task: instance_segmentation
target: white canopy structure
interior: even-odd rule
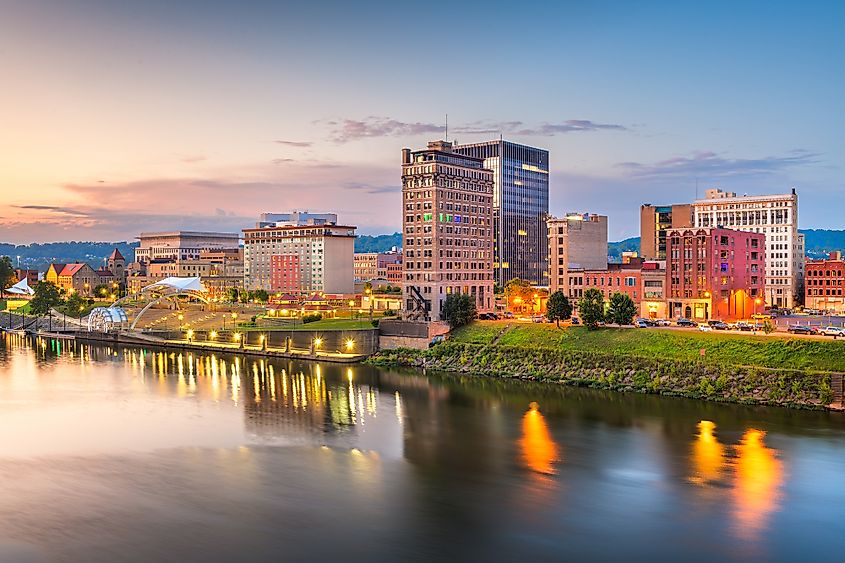
[[[7,293],[15,295],[28,296],[34,295],[34,290],[29,286],[27,278],[24,279],[4,290]]]
[[[207,290],[203,285],[200,277],[168,277],[145,287],[139,291],[139,295],[150,298],[149,302],[135,317],[130,328],[134,329],[140,319],[149,308],[160,301],[166,299],[172,299],[178,308],[178,301],[175,299],[179,296],[186,296],[208,303],[208,300],[206,296]],[[120,300],[111,306],[114,307],[123,300]]]
[[[141,293],[151,292],[163,294],[190,294],[195,293],[203,296],[207,291],[201,282],[200,277],[169,277],[142,288]]]

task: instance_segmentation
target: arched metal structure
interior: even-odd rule
[[[115,328],[124,328],[128,322],[128,318],[124,309],[121,307],[109,306],[111,307],[97,307],[92,310],[88,317],[88,331],[94,331],[107,332]]]

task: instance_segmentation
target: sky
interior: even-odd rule
[[[298,210],[338,212],[341,222],[358,226],[361,234],[391,233],[401,228],[400,157],[402,147],[423,148],[428,140],[442,138],[447,113],[450,141],[475,142],[500,137],[550,150],[550,210],[553,215],[573,211],[608,214],[611,241],[638,235],[639,205],[689,202],[710,186],[748,194],[799,192],[800,228],[844,228],[845,194],[843,183],[845,112],[845,2],[598,1],[511,2],[384,2],[160,0],[0,0],[0,241],[19,243],[76,240],[131,240],[141,231],[184,229],[239,230],[253,225],[259,213]]]

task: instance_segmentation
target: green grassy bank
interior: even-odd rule
[[[453,371],[489,376],[518,377],[558,381],[571,384],[727,401],[821,408],[831,402],[830,372],[845,372],[845,342],[687,331],[616,329],[587,330],[583,328],[558,329],[554,325],[490,323],[475,323],[452,332],[450,340],[427,351],[398,350],[381,352],[369,361],[384,365],[410,365],[434,370]]]

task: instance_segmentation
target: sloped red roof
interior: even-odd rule
[[[73,276],[86,266],[88,264],[82,263],[73,263],[69,264],[65,264],[59,275],[62,276]]]
[[[51,265],[58,276],[59,276],[66,265],[65,263],[52,263]]]

